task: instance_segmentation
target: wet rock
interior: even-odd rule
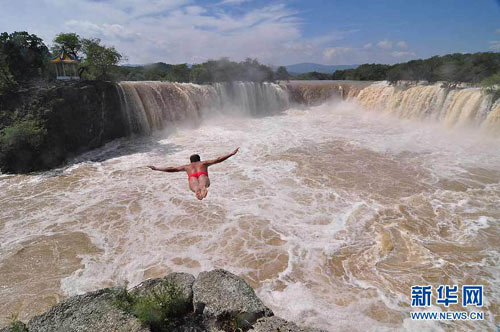
[[[272,311],[264,305],[262,301],[257,297],[254,291],[247,283],[237,276],[227,271],[220,269],[207,272],[201,272],[193,284],[193,304],[195,313],[202,315],[204,323],[207,327],[249,328],[258,319],[265,316],[273,316]]]
[[[277,316],[271,317],[265,317],[258,320],[248,332],[278,332],[276,331],[283,332],[327,332],[322,330],[308,327],[303,327],[299,326],[292,322],[289,322]]]
[[[111,289],[107,288],[101,290],[71,297],[53,307],[48,311],[41,315],[34,317],[28,323],[28,328],[30,332],[81,332],[85,331],[100,332],[150,332],[149,328],[143,326],[134,316],[119,309],[112,304],[116,293]]]

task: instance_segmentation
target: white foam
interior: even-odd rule
[[[417,124],[359,110],[355,104],[344,102],[333,105],[324,105],[306,110],[291,109],[279,116],[247,119],[214,116],[197,128],[185,127],[167,131],[167,136],[118,140],[85,155],[54,177],[41,175],[31,176],[16,182],[17,177],[2,179],[0,202],[15,198],[25,212],[18,218],[15,210],[0,212],[0,220],[6,220],[0,236],[0,259],[22,239],[32,239],[48,232],[49,227],[59,225],[61,232],[84,232],[103,253],[82,256],[84,268],[62,280],[62,289],[68,296],[127,280],[132,286],[145,278],[145,271],[152,266],[195,273],[219,266],[244,275],[257,271],[230,251],[242,249],[243,254],[264,257],[275,250],[288,255],[288,260],[273,280],[264,280],[258,293],[280,316],[309,325],[332,329],[332,320],[345,330],[440,330],[439,324],[431,323],[415,324],[406,320],[402,325],[377,322],[362,311],[380,301],[393,310],[407,310],[397,302],[407,300],[407,294],[389,294],[381,280],[366,280],[349,272],[337,282],[348,287],[379,290],[373,299],[360,298],[347,307],[335,305],[331,300],[338,290],[334,288],[322,293],[312,286],[322,282],[315,275],[324,268],[325,260],[347,246],[367,247],[359,260],[380,259],[369,252],[377,235],[366,225],[377,213],[398,204],[407,204],[411,197],[388,204],[350,189],[307,184],[307,179],[295,175],[298,165],[296,149],[326,146],[334,141],[345,141],[350,147],[368,150],[399,162],[402,154],[409,153],[405,161],[428,173],[431,180],[422,179],[430,189],[421,195],[436,211],[443,210],[453,215],[489,204],[484,197],[471,197],[469,192],[452,192],[431,187],[441,178],[456,178],[472,165],[500,171],[500,141],[451,132],[436,132],[436,126],[423,123]],[[146,168],[147,164],[174,165],[187,163],[190,154],[199,152],[204,160],[231,151],[240,145],[240,154],[210,169],[212,185],[206,200],[198,203],[187,188],[186,174],[153,172]],[[491,216],[467,219],[463,228],[456,227],[456,238],[497,226]],[[269,245],[257,235],[243,233],[240,226],[247,220],[276,234],[281,243]],[[177,264],[173,258],[189,258],[198,264]],[[366,264],[372,277],[382,278],[374,265]],[[426,257],[434,266],[444,265],[441,257]],[[242,241],[240,248],[232,248],[231,244],[249,235],[250,240]],[[284,290],[276,290],[274,282],[285,284]],[[29,205],[40,203],[43,208],[30,210]],[[498,194],[500,189],[491,185],[486,189]],[[453,227],[453,220],[444,218],[442,222]],[[23,200],[29,196],[30,204]]]

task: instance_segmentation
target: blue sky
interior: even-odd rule
[[[65,0],[0,0],[0,31],[26,31],[37,34],[49,44],[58,32],[76,32],[84,37],[100,37],[106,45],[113,45],[128,57],[127,63],[148,63],[160,61],[171,63],[196,63],[225,56],[238,61],[251,56],[264,63],[277,65],[310,62],[329,64],[392,63],[457,52],[500,51],[500,0],[379,0],[344,0],[340,1],[312,0],[307,1],[221,0]]]

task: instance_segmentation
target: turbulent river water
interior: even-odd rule
[[[17,313],[22,320],[41,312],[67,296],[127,282],[132,286],[146,278],[162,276],[172,271],[197,272],[222,267],[245,278],[275,314],[298,323],[335,331],[493,331],[500,322],[500,139],[483,131],[498,131],[499,110],[472,88],[459,91],[452,97],[436,88],[409,96],[413,91],[392,92],[380,85],[342,87],[341,98],[315,106],[296,106],[288,100],[286,88],[274,85],[232,88],[228,93],[223,86],[207,87],[153,83],[120,83],[124,110],[129,116],[132,131],[144,130],[153,134],[121,139],[79,157],[66,167],[38,174],[0,176],[0,326],[7,324],[9,315]],[[484,285],[485,305],[475,310],[485,312],[484,321],[412,321],[410,292],[413,285]],[[200,203],[188,189],[186,174],[153,172],[144,165],[185,165],[190,154],[199,152],[203,160],[229,152],[240,145],[238,155],[210,169],[211,185],[207,198]],[[461,305],[433,306],[429,311],[464,310]],[[323,94],[312,84],[300,92]],[[183,98],[167,107],[177,93]]]

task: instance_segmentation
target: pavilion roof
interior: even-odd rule
[[[66,63],[78,63],[79,61],[77,58],[69,54],[63,49],[61,52],[61,54],[50,60],[53,63],[57,63],[61,62]]]

